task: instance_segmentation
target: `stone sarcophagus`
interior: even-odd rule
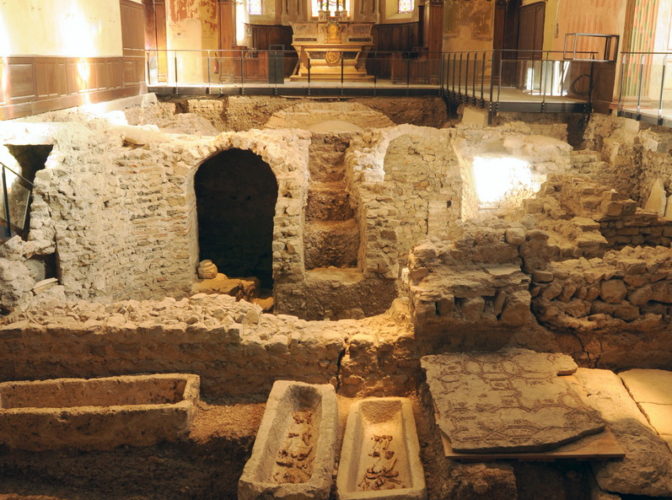
[[[39,450],[62,448],[95,449],[110,449],[120,445],[149,446],[164,440],[172,441],[187,435],[199,398],[200,376],[188,374],[156,374],[152,375],[125,376],[85,379],[66,378],[37,381],[4,382],[0,384],[0,443],[12,448]]]

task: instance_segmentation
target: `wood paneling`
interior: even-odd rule
[[[541,58],[540,52],[543,48],[543,43],[545,11],[545,3],[541,2],[524,6],[520,8],[520,15],[518,37],[517,49],[531,51],[522,54],[522,57],[531,58]]]
[[[252,44],[252,48],[260,50],[268,50],[271,45],[284,45],[285,50],[292,50],[292,30],[290,26],[272,25],[250,25]]]
[[[144,50],[145,46],[145,34],[144,9],[143,5],[129,0],[120,0],[122,39],[122,45],[124,49],[139,49]]]
[[[145,10],[144,5],[128,0],[120,0],[122,41],[124,51],[123,56],[91,58],[36,56],[0,58],[0,119],[5,120],[75,106],[139,94],[145,91],[145,24],[144,20]]]
[[[374,39],[374,50],[381,51],[409,51],[418,48],[419,44],[419,23],[414,22],[412,23],[386,24],[375,25],[373,29]]]
[[[33,56],[35,57],[12,57],[0,59],[0,82],[3,82],[0,95],[0,120],[6,120],[69,107],[139,94],[145,91],[144,56],[130,56],[111,58],[70,58]]]

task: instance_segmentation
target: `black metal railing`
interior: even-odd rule
[[[27,235],[29,227],[29,213],[32,197],[33,183],[0,161],[0,178],[2,202],[2,211],[0,217],[0,221],[1,239],[6,239],[18,234],[25,238]]]
[[[444,93],[450,98],[460,102],[486,107],[496,110],[503,101],[511,103],[527,104],[530,110],[543,111],[548,101],[570,101],[583,102],[590,106],[593,78],[593,65],[604,61],[598,60],[596,52],[582,52],[580,59],[567,58],[565,51],[547,51],[504,49],[500,50],[451,52],[444,54],[443,69]]]
[[[660,125],[667,124],[672,125],[672,52],[622,52],[618,90],[618,99],[617,108],[619,115],[629,116],[638,119],[643,119]]]

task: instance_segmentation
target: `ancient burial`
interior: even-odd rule
[[[318,385],[289,381],[276,381],[271,390],[250,458],[244,468],[238,486],[238,500],[269,498],[300,500],[307,499],[327,499],[331,489],[336,450],[338,423],[338,409],[335,391],[332,385],[326,384]]]
[[[386,398],[368,398],[353,403],[348,416],[339,465],[337,480],[338,496],[340,500],[359,500],[379,498],[398,500],[427,498],[423,468],[420,459],[420,449],[410,400],[406,398],[388,397]]]
[[[12,448],[36,451],[61,448],[107,450],[121,445],[150,446],[162,441],[174,441],[187,435],[195,412],[200,393],[200,379],[198,375],[186,374],[155,374],[153,375],[123,376],[87,379],[64,378],[39,381],[4,382],[0,384],[0,443]]]
[[[604,424],[597,411],[587,406],[570,382],[557,375],[569,375],[578,368],[571,357],[562,354],[538,353],[523,349],[509,349],[491,353],[453,353],[425,356],[421,360],[434,405],[435,418],[440,429],[448,439],[453,451],[465,453],[529,452],[551,450],[559,446],[602,431]]]

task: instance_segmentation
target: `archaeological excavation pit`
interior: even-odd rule
[[[98,449],[111,449],[121,445],[148,446],[164,440],[174,440],[184,437],[188,432],[199,396],[199,376],[183,374],[167,374],[165,375],[127,376],[86,379],[54,379],[42,381],[8,382],[0,384],[0,442],[8,447],[31,450],[44,450],[60,448]]]
[[[443,1],[90,0],[0,1],[0,203],[0,498],[194,500],[357,500],[624,500],[672,497],[672,229],[671,0]]]

